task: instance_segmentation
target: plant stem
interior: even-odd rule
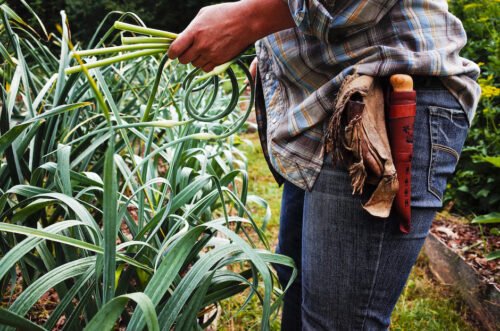
[[[66,69],[65,72],[68,75],[72,74],[77,73],[83,70],[83,68],[87,69],[91,69],[103,66],[107,66],[116,63],[144,56],[159,54],[165,51],[161,49],[155,49],[153,50],[143,50],[117,56],[112,57],[83,65],[75,66]]]
[[[170,44],[145,43],[147,44],[137,44],[122,46],[117,46],[95,49],[83,50],[72,53],[72,56],[75,56],[75,54],[82,57],[89,56],[104,55],[112,53],[125,52],[127,51],[138,50],[154,49],[159,50],[167,50]]]
[[[130,24],[118,21],[117,20],[114,24],[114,28],[120,30],[138,33],[142,34],[149,35],[156,37],[162,37],[167,38],[176,39],[178,35],[177,34],[161,30],[143,27],[141,26]]]
[[[138,44],[152,43],[165,44],[170,44],[174,39],[170,38],[154,37],[128,37],[122,36],[121,41],[123,45]]]

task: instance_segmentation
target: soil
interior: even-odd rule
[[[500,236],[495,234],[498,230],[498,226],[485,225],[480,227],[472,224],[468,220],[444,212],[438,214],[435,219],[432,227],[431,232],[438,236],[449,247],[457,253],[482,276],[485,282],[493,285],[500,290],[500,259],[488,261],[486,257],[489,253],[500,249]]]

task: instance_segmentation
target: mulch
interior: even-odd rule
[[[438,236],[438,237],[460,256],[481,275],[486,283],[493,284],[496,288],[500,290],[500,259],[488,261],[486,257],[489,253],[500,249],[500,236],[496,235],[495,226],[489,225],[480,226],[471,224],[468,220],[444,212],[437,215],[432,227],[431,232]]]

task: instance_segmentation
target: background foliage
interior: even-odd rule
[[[55,31],[55,26],[60,23],[60,18],[59,11],[64,8],[71,23],[71,30],[75,32],[74,39],[81,41],[88,41],[95,31],[96,27],[108,12],[117,10],[125,12],[129,11],[137,14],[148,26],[174,32],[180,32],[183,28],[187,26],[192,19],[202,7],[222,1],[200,0],[185,0],[181,1],[173,0],[94,0],[33,0],[28,2],[40,17],[50,31]],[[18,0],[7,0],[6,3],[23,17],[29,17],[25,7]],[[34,22],[30,22],[32,26]]]
[[[497,210],[500,202],[500,132],[499,128],[500,120],[500,109],[499,105],[500,89],[498,73],[500,69],[500,60],[499,55],[500,37],[498,27],[500,15],[500,0],[454,0],[449,2],[451,11],[461,19],[468,34],[468,42],[461,54],[479,64],[481,68],[481,75],[479,81],[482,88],[482,97],[470,132],[455,175],[450,181],[446,199],[453,202],[454,209],[463,214],[484,214]]]

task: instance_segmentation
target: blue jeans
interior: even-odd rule
[[[292,257],[299,269],[299,276],[285,296],[282,317],[282,331],[305,330],[385,330],[389,327],[391,314],[424,242],[436,212],[442,205],[442,198],[447,179],[454,171],[468,131],[468,121],[460,105],[444,87],[417,88],[417,116],[415,122],[414,157],[412,165],[412,231],[406,235],[399,232],[397,215],[392,214],[386,220],[369,215],[361,206],[362,202],[366,202],[374,188],[369,186],[361,196],[353,195],[349,175],[343,166],[334,167],[329,156],[325,157],[325,164],[311,192],[306,192],[286,181],[284,188],[280,221],[279,243],[276,252]],[[291,269],[276,265],[280,282],[285,285],[290,278]]]

